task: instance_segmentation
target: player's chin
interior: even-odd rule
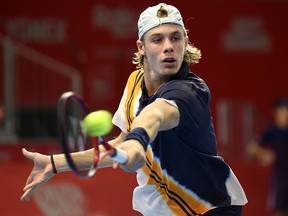
[[[177,73],[179,70],[181,65],[180,65],[178,61],[174,61],[172,62],[162,62],[162,67],[164,71],[168,71],[172,73],[175,72],[173,73]]]
[[[175,66],[171,67],[173,66],[169,67],[164,67],[162,71],[163,74],[167,75],[171,75],[172,76],[176,74],[177,74],[177,73],[179,70],[179,68]]]

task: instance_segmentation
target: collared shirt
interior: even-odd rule
[[[126,133],[130,133],[130,127],[134,119],[141,111],[147,105],[158,99],[163,99],[175,104],[179,110],[180,114],[180,121],[178,126],[172,129],[164,131],[159,131],[154,141],[148,145],[146,153],[146,165],[137,171],[137,180],[139,186],[135,188],[133,195],[133,208],[138,211],[147,216],[160,215],[193,215],[202,214],[210,210],[221,206],[238,205],[243,205],[248,203],[244,192],[236,177],[230,168],[217,153],[217,146],[212,119],[210,111],[210,92],[208,87],[205,82],[194,74],[190,72],[188,64],[184,62],[180,70],[173,79],[160,87],[154,95],[150,97],[147,95],[143,78],[143,72],[139,70],[133,72],[129,78],[122,98],[118,109],[113,118],[113,123]]]

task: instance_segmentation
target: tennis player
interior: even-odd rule
[[[138,21],[138,39],[136,43],[138,50],[134,58],[134,62],[139,67],[129,77],[118,109],[113,118],[113,123],[121,129],[121,134],[115,139],[110,141],[110,144],[115,145],[128,153],[128,161],[124,164],[118,165],[124,170],[130,172],[137,172],[137,179],[139,186],[135,188],[133,195],[133,208],[145,216],[174,215],[205,215],[238,216],[242,215],[242,206],[248,203],[245,194],[240,184],[230,168],[217,153],[216,141],[210,109],[210,90],[203,80],[190,71],[190,63],[197,63],[201,57],[200,50],[191,45],[179,10],[173,6],[162,3],[142,11]],[[49,156],[36,153],[29,152],[24,149],[23,154],[28,158],[34,161],[34,168],[27,181],[21,200],[28,200],[35,188],[46,182],[54,175]],[[63,155],[54,155],[54,173],[70,170]],[[93,161],[87,160],[92,151],[88,151],[84,154],[76,154],[74,160],[85,167],[89,167]],[[115,166],[115,162],[107,158],[100,163],[100,167]]]

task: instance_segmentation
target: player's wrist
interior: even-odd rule
[[[52,168],[52,172],[55,174],[57,174],[57,171],[56,166],[54,160],[54,156],[52,155],[50,155],[50,161]]]
[[[138,128],[134,128],[126,137],[125,141],[133,139],[138,141],[143,147],[146,152],[147,147],[150,142],[150,138],[147,132],[144,128],[140,127],[136,127]]]
[[[71,171],[71,169],[68,164],[64,154],[53,154],[53,159],[55,166],[55,168],[58,174],[59,173],[69,171]],[[51,155],[50,158],[50,162],[52,171],[53,173],[53,169],[51,161]]]

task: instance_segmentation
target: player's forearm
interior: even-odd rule
[[[155,111],[149,110],[135,118],[131,127],[131,131],[133,131],[133,129],[138,128],[140,127],[145,129],[148,135],[149,135],[150,141],[153,141],[155,138],[160,128],[162,122],[161,115],[156,114]]]
[[[81,152],[73,153],[71,155],[74,162],[78,168],[83,169],[89,169],[92,163],[93,155],[93,149],[92,149]],[[69,171],[71,170],[66,160],[66,158],[64,154],[58,154],[53,156],[56,170],[58,171],[56,172],[62,172]]]
[[[81,170],[88,170],[91,166],[93,162],[93,154],[94,149],[90,149],[90,150],[74,153],[76,154],[71,154],[73,160],[77,167]],[[55,167],[58,173],[62,172],[69,171],[71,170],[68,164],[64,155],[65,154],[61,154],[57,155],[54,155],[53,157],[54,159]],[[107,157],[100,162],[100,163],[98,167],[99,168],[111,167],[113,165],[113,161],[111,158]]]
[[[82,152],[72,153],[71,155],[74,162],[78,168],[83,170],[88,169],[90,168],[93,162],[94,150],[95,149],[90,149]],[[64,154],[53,155],[55,166],[57,172],[62,172],[69,171],[71,170],[68,164],[64,155]],[[104,159],[100,161],[100,163],[98,167],[99,168],[111,167],[113,164],[113,160],[109,157],[105,157]],[[125,135],[126,134],[122,133],[119,136],[114,139],[109,141],[109,144],[113,146],[117,146],[117,144],[123,142]],[[103,147],[99,145],[99,149],[101,153],[105,151]]]
[[[54,160],[55,168],[57,172],[58,173],[62,172],[69,171],[71,170],[67,162],[64,154],[56,154],[58,155],[53,155]]]
[[[135,118],[132,125],[132,130],[135,128],[140,127],[144,128],[147,132],[150,138],[150,142],[154,140],[158,132],[158,131],[167,130],[173,128],[177,126],[179,122],[179,112],[177,108],[173,106],[162,100],[159,100],[154,102],[150,105],[145,108],[140,114],[140,115]]]

